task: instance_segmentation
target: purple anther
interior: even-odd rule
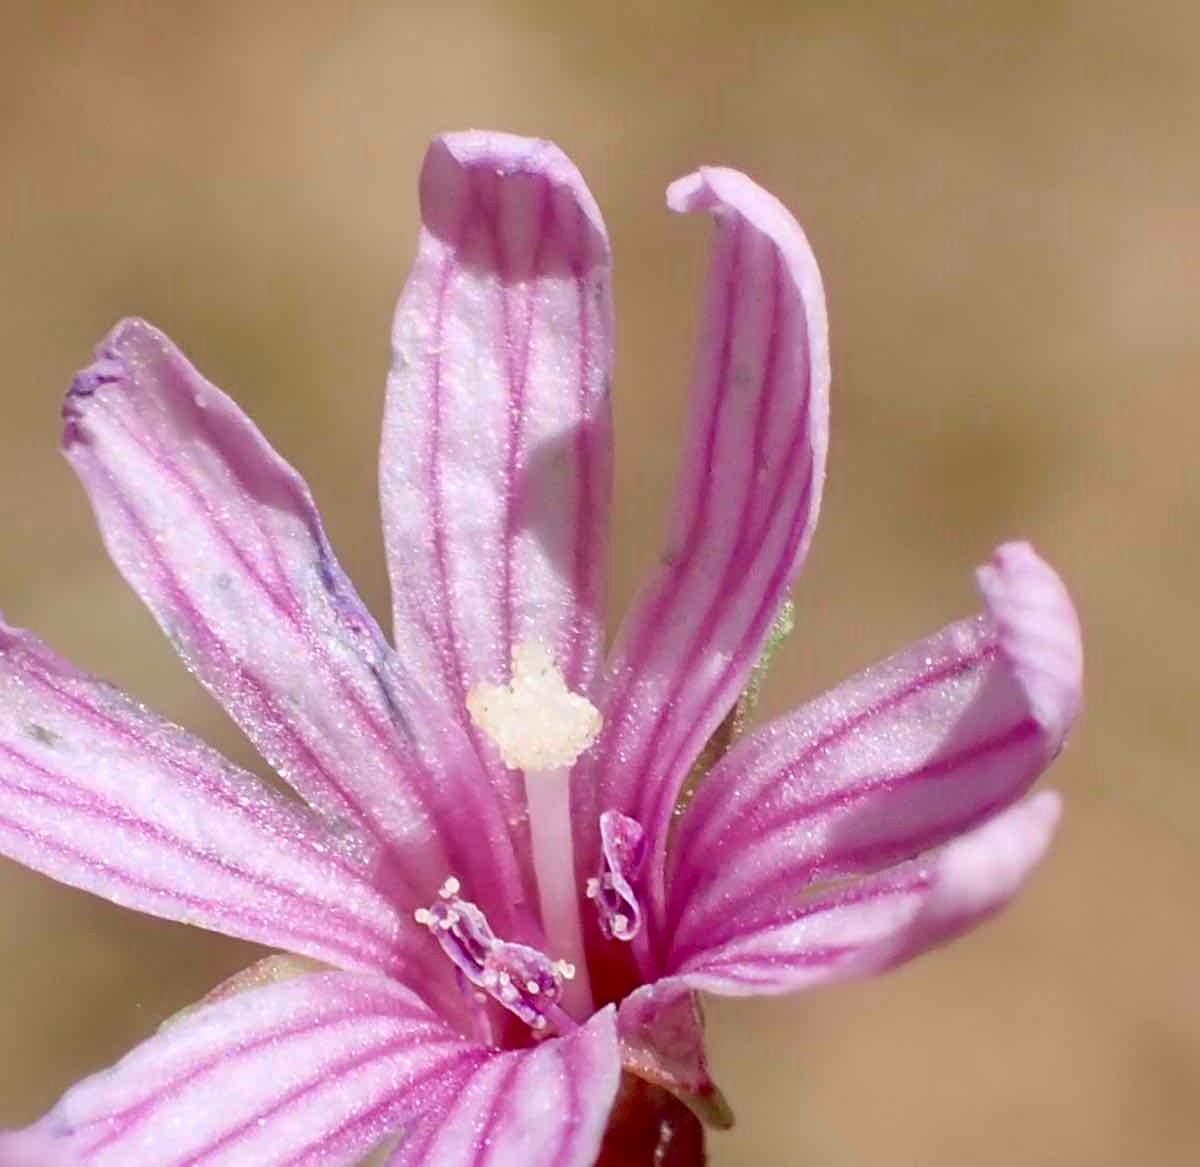
[[[100,386],[122,380],[128,376],[128,369],[124,361],[116,357],[101,355],[90,365],[78,372],[73,379],[68,392],[69,396],[91,396]]]
[[[574,968],[565,962],[552,960],[540,951],[529,946],[500,940],[493,932],[484,914],[475,904],[459,897],[459,881],[451,877],[442,887],[439,900],[427,909],[420,909],[415,914],[417,922],[427,927],[465,979],[488,995],[536,1031],[541,1032],[552,1026],[558,1031],[575,1027],[559,1006],[564,982],[574,976]]]
[[[101,386],[125,380],[129,378],[129,369],[124,361],[105,350],[101,350],[95,361],[75,375],[61,407],[61,415],[65,423],[64,440],[68,447],[79,437],[79,424],[81,417],[81,399],[92,397]]]
[[[644,831],[638,821],[611,809],[600,816],[600,829],[603,863],[600,875],[588,881],[587,896],[596,903],[601,931],[607,939],[631,941],[640,931],[642,920],[641,906],[634,887],[645,859]]]

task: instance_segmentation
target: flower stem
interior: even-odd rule
[[[570,807],[570,768],[525,773],[526,795],[529,812],[533,860],[538,887],[539,903],[549,956],[574,965],[575,976],[564,983],[563,1004],[568,1012],[581,1021],[590,1015],[593,1004],[583,943],[576,878]]]

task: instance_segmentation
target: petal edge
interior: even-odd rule
[[[774,995],[881,974],[954,938],[998,913],[1017,895],[1047,852],[1061,813],[1061,800],[1054,791],[1041,791],[928,856],[899,865],[801,903],[691,956],[662,984],[664,992],[673,984],[729,996]]]

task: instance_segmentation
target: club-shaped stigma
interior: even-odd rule
[[[601,715],[586,697],[570,690],[547,649],[537,642],[516,644],[511,655],[512,675],[508,686],[481,682],[473,686],[465,699],[472,721],[495,743],[506,766],[529,774],[556,771],[572,766],[582,752],[592,743],[601,726]]]

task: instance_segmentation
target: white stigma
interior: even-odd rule
[[[506,766],[529,773],[569,768],[593,742],[603,723],[599,711],[582,695],[570,691],[548,651],[538,643],[518,643],[512,650],[512,681],[505,687],[480,681],[467,694],[466,705],[474,724],[495,743]]]

